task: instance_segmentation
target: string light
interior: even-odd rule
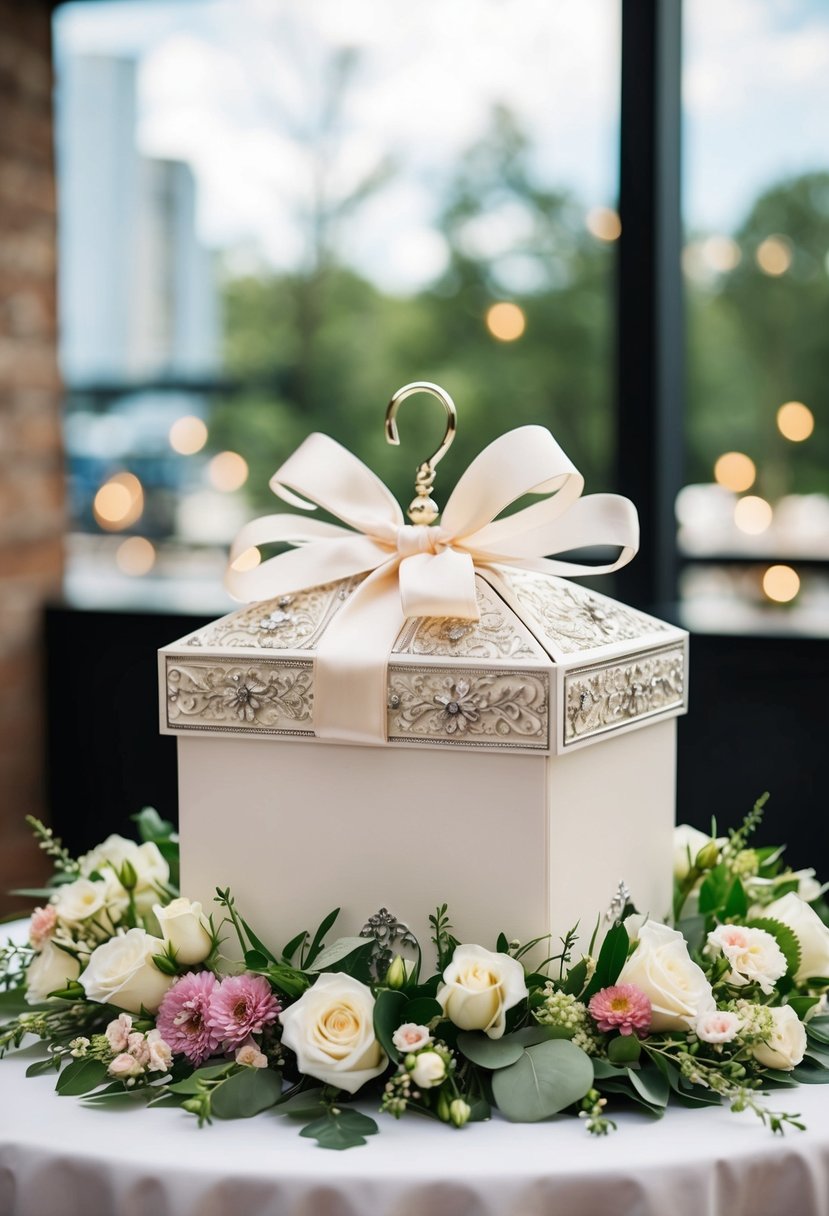
[[[801,442],[810,437],[814,430],[814,416],[811,410],[801,402],[793,401],[781,405],[777,413],[777,425],[780,432],[784,437],[792,442]]]
[[[500,341],[507,342],[514,341],[522,336],[526,327],[526,319],[523,311],[519,306],[511,302],[499,302],[491,306],[487,311],[485,321],[490,334]]]
[[[800,577],[792,567],[785,565],[775,565],[768,568],[763,575],[762,585],[765,595],[771,600],[778,603],[788,603],[796,597],[800,589]]]
[[[217,453],[211,460],[208,467],[208,476],[214,488],[223,492],[231,492],[240,488],[247,479],[249,470],[247,463],[242,456],[235,452],[229,451]]]
[[[717,460],[714,466],[714,474],[716,482],[726,488],[736,493],[741,493],[747,490],[753,485],[756,478],[756,468],[754,462],[746,454],[734,451],[722,454]]]
[[[587,213],[585,219],[585,224],[589,232],[597,239],[606,242],[613,242],[620,237],[622,228],[620,218],[617,212],[610,207],[598,206],[590,209]]]
[[[734,522],[739,529],[748,535],[758,535],[766,531],[771,524],[773,516],[772,506],[761,497],[748,495],[738,500],[734,509]]]
[[[738,244],[732,238],[721,235],[713,235],[705,240],[702,245],[702,257],[709,267],[716,272],[725,273],[735,269],[741,259],[741,252]]]
[[[93,503],[93,514],[99,526],[108,531],[118,531],[130,526],[138,520],[143,512],[144,502],[143,488],[139,480],[133,473],[121,472],[108,479],[97,491]]]
[[[156,550],[152,543],[144,537],[134,536],[123,541],[117,549],[115,559],[118,566],[122,572],[131,576],[143,576],[151,570],[156,560]]]
[[[183,455],[191,455],[201,450],[207,442],[208,434],[207,426],[201,418],[191,415],[179,417],[172,425],[169,432],[169,442],[174,451]]]
[[[772,235],[761,242],[756,251],[755,256],[756,262],[763,273],[773,277],[778,277],[784,274],[790,268],[792,261],[792,253],[790,243],[786,237],[778,235]]]

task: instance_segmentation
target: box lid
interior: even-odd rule
[[[687,633],[563,578],[514,567],[493,565],[475,571],[480,620],[430,617],[408,619],[396,638],[387,667],[387,744],[394,746],[443,746],[558,754],[686,711]],[[160,651],[161,731],[167,734],[210,732],[225,736],[314,738],[314,654],[327,628],[363,578],[353,577],[249,605],[195,632]]]

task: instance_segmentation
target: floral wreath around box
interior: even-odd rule
[[[547,938],[520,944],[501,934],[493,950],[454,939],[445,906],[430,918],[439,971],[424,979],[420,946],[386,911],[372,918],[360,936],[327,941],[337,914],[289,942],[278,957],[265,947],[237,909],[230,890],[218,890],[215,916],[177,894],[177,843],[171,827],[149,808],[135,816],[143,844],[115,835],[76,861],[38,820],[31,823],[56,872],[45,891],[22,893],[48,899],[31,917],[27,945],[10,942],[0,950],[0,1007],[10,1019],[0,1029],[0,1054],[36,1035],[47,1053],[28,1068],[27,1076],[57,1071],[57,1092],[100,1104],[129,1095],[153,1105],[179,1105],[203,1123],[271,1111],[302,1123],[301,1134],[332,1150],[363,1144],[379,1125],[351,1100],[376,1092],[381,1110],[398,1118],[411,1110],[460,1128],[497,1110],[510,1121],[539,1121],[563,1112],[577,1113],[592,1134],[613,1128],[607,1103],[633,1101],[658,1117],[671,1101],[692,1106],[727,1102],[734,1111],[750,1109],[777,1133],[798,1116],[771,1111],[758,1098],[759,1090],[829,1080],[829,930],[823,892],[812,871],[793,872],[782,863],[782,849],[747,847],[762,815],[763,797],[738,829],[719,839],[686,826],[676,829],[674,927],[639,916],[620,887],[601,946],[574,961],[575,930],[549,949]],[[244,963],[222,955],[222,933],[238,936]],[[393,950],[397,943],[415,955],[412,962]]]

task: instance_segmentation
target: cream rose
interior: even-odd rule
[[[412,1023],[405,1023],[397,1028],[392,1037],[393,1044],[397,1050],[405,1054],[417,1051],[431,1043],[432,1037],[428,1027]]]
[[[375,999],[367,986],[350,976],[326,973],[319,976],[313,986],[279,1015],[283,1030],[282,1042],[295,1053],[300,1072],[354,1094],[366,1082],[384,1071],[389,1060],[374,1036],[373,1019]]]
[[[680,932],[658,923],[648,921],[640,928],[637,946],[626,962],[617,980],[617,984],[634,984],[649,997],[653,1009],[652,1027],[654,1031],[691,1029],[699,1016],[715,1009],[715,1003],[710,984],[700,967],[691,960],[684,937]]]
[[[65,988],[68,982],[78,979],[82,968],[76,958],[58,947],[50,940],[46,942],[41,951],[35,956],[26,973],[26,998],[29,1003],[38,1003],[48,998],[50,993]]]
[[[769,1009],[774,1021],[774,1028],[767,1042],[758,1043],[752,1049],[754,1057],[763,1065],[770,1068],[788,1071],[800,1064],[804,1057],[807,1044],[806,1030],[792,1007],[788,1005]]]
[[[787,972],[787,961],[775,938],[763,929],[721,924],[707,936],[709,948],[722,952],[732,969],[726,978],[729,983],[739,986],[755,981],[766,995],[771,994],[777,981]]]
[[[83,877],[59,888],[53,899],[55,910],[59,920],[73,924],[77,924],[94,916],[106,907],[108,891],[108,885],[103,881],[93,881]]]
[[[141,845],[114,833],[93,850],[78,860],[84,877],[96,872],[105,878],[113,871],[119,875],[125,862],[129,862],[136,875],[134,897],[139,911],[143,914],[148,913],[160,890],[169,880],[169,866],[154,842],[146,842]]]
[[[702,1041],[710,1044],[717,1045],[733,1041],[742,1027],[742,1022],[737,1014],[727,1011],[715,1010],[710,1012],[702,1014],[697,1020],[694,1027],[697,1037]]]
[[[142,928],[132,928],[124,934],[112,938],[94,950],[85,969],[79,979],[89,999],[137,1013],[143,1006],[149,1013],[155,1013],[173,978],[165,975],[152,963],[152,956],[164,952],[164,942],[147,934]]]
[[[793,891],[763,908],[762,916],[780,921],[792,929],[798,939],[801,952],[800,964],[795,978],[798,983],[814,977],[829,977],[829,930],[812,907]]]
[[[503,953],[493,953],[478,945],[459,945],[455,950],[451,962],[443,974],[443,983],[437,994],[437,999],[449,1019],[462,1030],[481,1030],[491,1038],[501,1038],[505,1031],[505,1013],[528,995],[524,970],[518,961]]]
[[[203,962],[211,952],[213,940],[208,921],[202,911],[202,904],[180,896],[165,906],[158,904],[153,905],[153,911],[158,922],[165,942],[174,951],[177,963],[188,966]]]

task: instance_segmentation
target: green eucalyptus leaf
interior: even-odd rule
[[[628,1076],[632,1085],[646,1102],[657,1107],[666,1107],[670,1093],[670,1087],[667,1077],[658,1070],[650,1066],[638,1070],[628,1069]]]
[[[819,1067],[814,1067],[810,1064],[801,1064],[794,1068],[790,1074],[795,1081],[799,1083],[814,1084],[829,1084],[829,1068]]]
[[[85,1094],[94,1089],[103,1082],[107,1075],[107,1066],[99,1060],[86,1057],[74,1060],[62,1070],[58,1078],[56,1086],[56,1092],[64,1096],[79,1096]]]
[[[403,1021],[401,1014],[407,1003],[406,995],[402,992],[389,989],[381,989],[378,993],[375,1001],[373,1018],[375,1034],[377,1039],[393,1063],[397,1063],[399,1059],[399,1053],[392,1040],[394,1033]]]
[[[231,1119],[251,1117],[275,1105],[278,1101],[282,1091],[281,1075],[268,1068],[244,1067],[216,1086],[211,1093],[211,1114],[222,1119]]]
[[[185,1095],[194,1095],[201,1091],[200,1081],[216,1081],[226,1076],[235,1066],[234,1061],[228,1061],[221,1064],[204,1066],[194,1071],[190,1075],[172,1083],[167,1087],[170,1092]]]
[[[350,1109],[339,1109],[337,1115],[330,1111],[322,1117],[315,1120],[300,1131],[300,1136],[315,1139],[320,1147],[338,1151],[366,1144],[365,1137],[376,1133],[378,1129],[376,1122],[360,1112]]]
[[[635,1034],[625,1035],[619,1035],[608,1043],[607,1053],[610,1061],[619,1064],[627,1064],[637,1062],[641,1053],[641,1042]]]
[[[520,1059],[515,1063],[494,1073],[492,1080],[493,1095],[498,1108],[507,1119],[518,1122],[533,1122],[548,1118],[583,1098],[593,1083],[593,1068],[590,1058],[578,1047],[566,1040],[555,1040],[537,1044],[525,1049]]]
[[[432,997],[416,997],[408,1001],[403,1011],[401,1022],[422,1025],[427,1025],[436,1018],[444,1017],[442,1006]]]
[[[507,1035],[499,1039],[492,1039],[480,1032],[466,1032],[458,1033],[457,1046],[464,1056],[473,1063],[491,1070],[497,1070],[515,1064],[524,1053],[525,1048],[515,1035]]]
[[[275,1113],[289,1117],[302,1119],[315,1118],[321,1115],[327,1108],[322,1099],[323,1089],[319,1087],[314,1087],[292,1095],[284,1100],[280,1101],[274,1108]]]
[[[543,1042],[560,1039],[571,1039],[573,1035],[573,1030],[562,1026],[535,1024],[523,1028],[514,1032],[510,1037],[514,1041],[519,1042],[524,1048]]]

